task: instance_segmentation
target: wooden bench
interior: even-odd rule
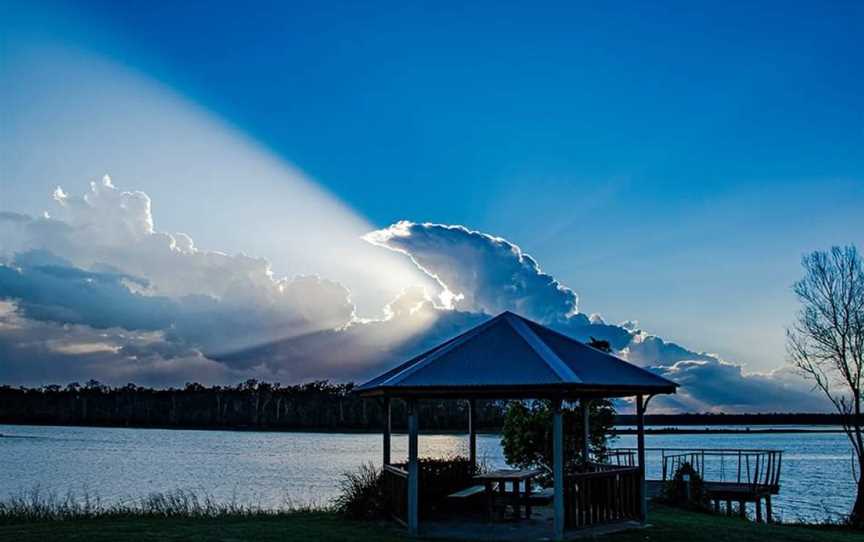
[[[484,493],[485,489],[485,485],[475,485],[453,493],[447,496],[452,499],[467,499]]]

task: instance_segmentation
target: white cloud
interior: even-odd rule
[[[634,321],[610,325],[598,314],[578,313],[577,294],[542,271],[535,261],[510,241],[457,226],[404,222],[367,234],[366,241],[399,253],[434,280],[439,291],[430,293],[424,283],[409,287],[381,309],[381,319],[357,318],[349,290],[340,284],[317,276],[276,277],[265,259],[198,249],[188,234],[160,232],[155,225],[150,198],[142,192],[120,191],[107,177],[79,197],[59,189],[55,192],[56,210],[37,218],[11,213],[0,213],[0,357],[7,361],[0,370],[0,381],[25,383],[96,379],[119,384],[132,379],[143,384],[176,385],[192,379],[217,384],[250,377],[290,382],[314,378],[361,379],[432,346],[501,311],[512,310],[556,328],[580,340],[605,339],[622,357],[682,383],[679,395],[656,399],[653,407],[668,410],[813,410],[826,406],[801,380],[784,369],[766,374],[749,374],[743,367],[648,334]]]
[[[41,219],[7,213],[0,216],[0,294],[19,301],[20,310],[31,317],[49,321],[83,324],[98,328],[117,326],[139,330],[164,330],[168,336],[203,348],[208,353],[222,353],[303,334],[342,327],[353,321],[354,311],[347,289],[335,282],[313,276],[275,278],[267,261],[241,254],[233,255],[196,249],[189,236],[155,231],[149,198],[145,193],[120,191],[106,176],[101,182],[92,183],[89,191],[81,197],[70,196],[58,188],[55,195],[59,211]]]
[[[536,261],[514,244],[504,239],[458,226],[401,221],[387,228],[369,233],[364,237],[369,242],[407,255],[417,266],[441,285],[441,300],[447,306],[467,311],[495,314],[505,310],[511,310],[545,323],[565,320],[575,316],[586,318],[578,313],[578,296],[570,289],[562,285],[548,274],[543,273]]]

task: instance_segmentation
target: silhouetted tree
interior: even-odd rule
[[[795,322],[787,331],[787,345],[792,363],[824,393],[840,415],[844,429],[852,445],[857,461],[857,495],[849,520],[856,527],[864,527],[864,429],[861,418],[862,380],[864,373],[864,262],[854,246],[834,247],[828,252],[817,251],[805,256],[801,261],[805,272],[803,278],[794,284],[793,289],[802,306]]]
[[[182,389],[149,389],[130,383],[122,387],[113,388],[92,380],[84,388],[74,382],[65,387],[49,385],[34,389],[0,386],[0,423],[19,423],[161,427],[203,427],[264,428],[295,430],[344,430],[349,429],[380,430],[384,413],[376,402],[364,399],[353,393],[354,384],[334,384],[327,381],[318,381],[290,386],[250,380],[232,386],[204,386],[195,382],[186,383]],[[424,427],[433,430],[465,430],[467,416],[464,401],[432,401],[421,405]],[[478,405],[477,425],[489,428],[500,427],[503,422],[503,406],[497,403],[481,401]],[[401,428],[406,418],[405,405],[396,400],[392,407],[394,428]]]
[[[607,353],[611,353],[612,351],[610,342],[606,340],[600,340],[593,338],[595,337],[590,337],[590,341],[587,344],[592,347]]]

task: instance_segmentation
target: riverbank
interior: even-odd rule
[[[380,434],[380,428],[279,428],[240,426],[210,427],[206,426],[146,426],[97,424],[15,423],[6,421],[0,424],[9,426],[56,427],[110,429],[198,431],[231,432],[321,434]],[[796,426],[783,426],[763,427],[755,426],[729,428],[722,425],[699,427],[661,427],[646,425],[645,435],[706,435],[717,434],[721,435],[776,434],[820,434],[845,433],[841,426],[815,426],[811,428]],[[433,429],[420,430],[420,435],[466,435],[466,429]],[[637,435],[636,429],[629,427],[613,427],[609,436]],[[477,429],[476,434],[500,435],[500,428],[481,427]],[[0,438],[27,438],[22,436],[0,433]],[[405,435],[408,433],[400,428],[392,431],[392,435]]]
[[[293,540],[398,542],[408,539],[404,533],[389,523],[366,523],[347,521],[330,512],[295,512],[269,516],[230,516],[202,519],[135,517],[42,522],[0,526],[0,540],[15,540],[19,542],[46,542],[54,540],[85,541],[110,541],[122,539],[126,542],[165,540],[170,541],[254,540],[258,542]],[[667,542],[768,542],[775,541],[804,542],[864,542],[864,534],[829,526],[775,525],[756,524],[744,520],[659,507],[651,511],[649,527],[603,537],[610,542],[662,541]]]

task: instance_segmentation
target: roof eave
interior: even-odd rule
[[[461,399],[479,398],[498,399],[529,399],[590,397],[595,398],[616,398],[643,395],[674,394],[678,386],[675,382],[670,385],[644,386],[574,384],[549,384],[528,386],[524,385],[430,386],[382,386],[354,391],[362,397],[423,398],[433,399],[438,398]]]

